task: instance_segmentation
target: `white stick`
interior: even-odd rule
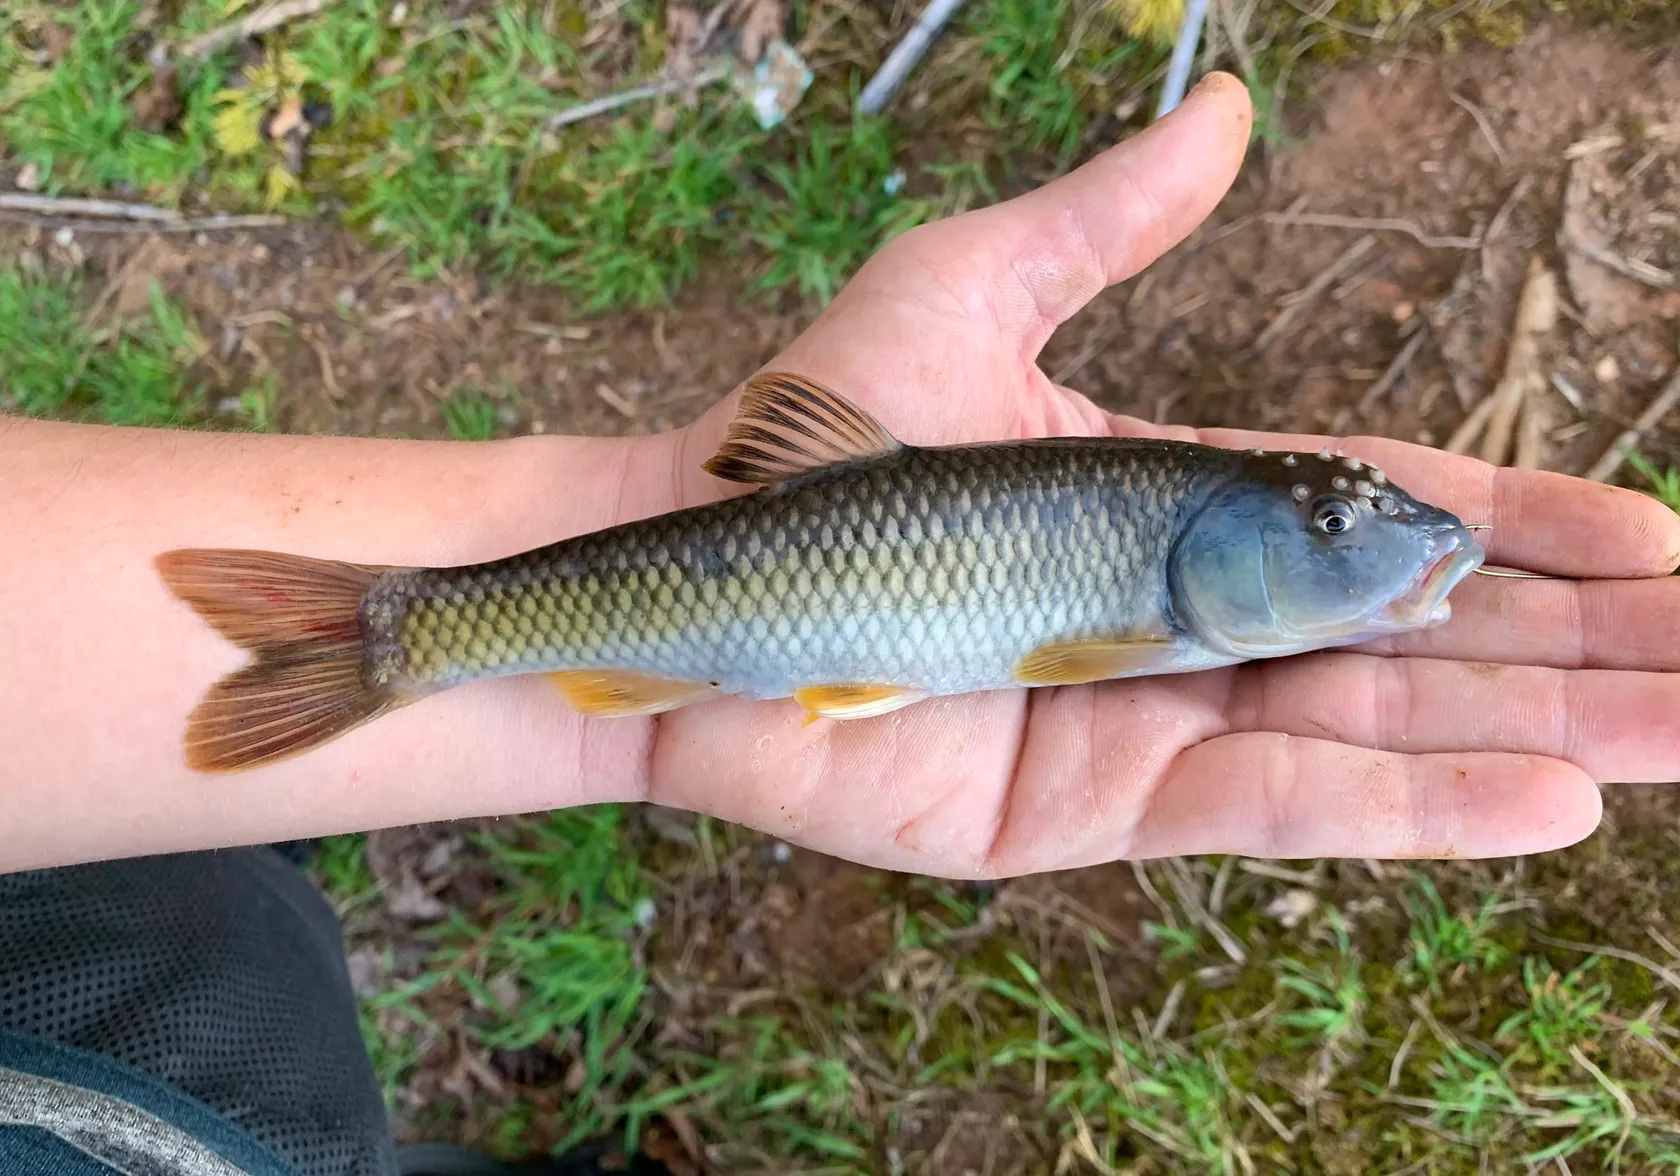
[[[0,193],[0,210],[16,211],[47,215],[80,216],[127,219],[154,222],[169,222],[181,219],[178,213],[157,206],[72,197],[58,197],[6,191]]]
[[[614,110],[644,99],[678,93],[691,89],[697,89],[727,78],[730,72],[727,68],[720,67],[704,71],[688,79],[671,79],[639,86],[563,109],[549,118],[547,125],[551,130]]]
[[[1166,116],[1182,101],[1188,86],[1189,75],[1200,40],[1209,0],[1189,0],[1186,6],[1184,17],[1173,51],[1156,114],[1157,119]]]
[[[932,0],[921,17],[892,51],[861,93],[858,102],[858,111],[867,117],[878,114],[924,54],[934,38],[962,4],[964,0]]]

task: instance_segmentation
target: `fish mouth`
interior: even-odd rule
[[[1447,598],[1456,585],[1483,563],[1486,553],[1473,541],[1460,541],[1425,567],[1404,594],[1390,602],[1380,617],[1385,624],[1398,629],[1411,629],[1439,626],[1451,618],[1451,604]]]

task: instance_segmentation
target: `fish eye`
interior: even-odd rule
[[[1344,533],[1354,527],[1357,516],[1351,504],[1344,499],[1333,497],[1325,497],[1315,504],[1312,515],[1313,525],[1319,530],[1327,535],[1336,536]]]

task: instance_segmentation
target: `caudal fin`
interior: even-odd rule
[[[263,551],[182,549],[161,554],[154,563],[167,586],[223,636],[253,653],[253,662],[216,683],[189,717],[184,744],[188,766],[202,772],[230,772],[273,763],[315,748],[405,703],[403,698],[386,688],[366,684],[363,675],[365,641],[359,605],[381,569]]]

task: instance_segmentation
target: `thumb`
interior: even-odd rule
[[[1018,343],[1025,357],[1033,360],[1053,331],[1106,287],[1133,276],[1187,236],[1220,202],[1240,169],[1250,135],[1252,108],[1246,86],[1230,74],[1214,73],[1206,76],[1171,114],[1067,174],[1025,195],[944,221],[921,242],[930,250],[924,263],[959,278],[968,289],[987,289],[996,329]]]

